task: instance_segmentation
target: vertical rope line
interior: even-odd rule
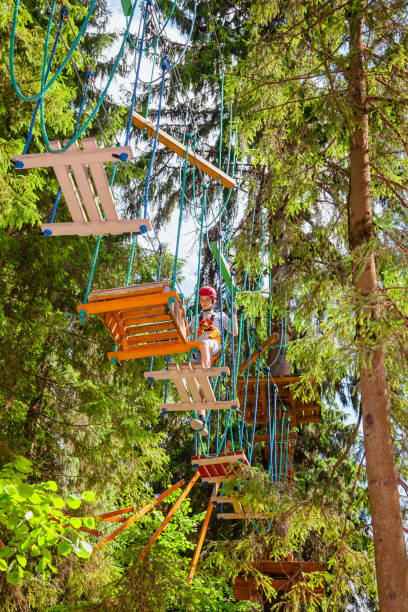
[[[144,16],[143,13],[143,9],[141,12],[141,21],[143,18],[143,25],[141,37],[140,42],[140,47],[137,66],[134,85],[132,94],[131,103],[130,105],[128,122],[126,131],[125,146],[129,143],[132,120],[133,111],[135,103],[141,63],[142,58],[143,54],[143,46],[146,28],[146,24],[148,15],[148,6],[151,6],[151,0],[147,0],[144,9]],[[145,216],[146,219],[146,213]]]
[[[224,366],[225,364],[225,355],[224,334],[223,311],[223,301],[222,280],[221,263],[222,241],[222,234],[220,231],[218,234],[218,270],[219,290],[220,316],[221,326],[220,324],[221,330],[221,343],[222,361],[221,365]]]
[[[274,455],[274,477],[275,483],[277,480],[277,399],[278,389],[275,383],[274,385],[274,410],[273,425],[274,429],[273,433]]]
[[[285,418],[286,408],[282,406],[281,428],[280,445],[279,471],[279,482],[281,482],[282,466],[282,461],[283,441],[283,434]]]
[[[251,442],[250,450],[248,460],[251,465],[253,451],[255,431],[256,427],[257,408],[258,404],[259,387],[260,365],[261,358],[262,354],[262,349],[260,346],[259,351],[259,356],[257,362],[257,378],[256,382],[255,401],[255,405],[253,423]]]
[[[201,217],[200,231],[199,246],[198,259],[196,287],[195,302],[194,327],[194,340],[197,340],[198,316],[199,296],[200,271],[201,263],[202,240],[203,234],[204,210],[206,202],[207,185],[202,184],[203,192],[202,200]]]
[[[242,416],[242,425],[239,438],[240,445],[240,449],[242,449],[243,441],[243,433],[245,421],[245,416],[247,399],[248,387],[248,383],[250,364],[250,357],[252,349],[253,331],[254,327],[251,327],[251,331],[249,345],[249,352],[247,368],[246,375],[245,387],[244,398],[244,402]]]
[[[231,356],[232,378],[232,399],[235,399],[236,388],[235,365],[235,350],[234,327],[234,292],[233,281],[234,273],[235,272],[231,271],[231,296],[230,294],[231,302]]]
[[[284,479],[284,483],[286,483],[287,478],[288,458],[289,439],[290,423],[290,419],[288,416],[287,423],[287,428],[286,445],[286,449],[285,468]]]
[[[162,106],[163,93],[164,89],[164,85],[166,73],[168,69],[168,59],[165,55],[162,60],[161,66],[162,70],[162,77],[161,81],[159,99],[157,119],[156,126],[155,134],[151,156],[148,171],[146,176],[144,194],[144,218],[147,218],[148,194],[149,183],[155,155],[158,139]]]
[[[268,415],[268,422],[269,444],[269,460],[268,473],[270,477],[271,475],[273,465],[272,454],[273,436],[271,420],[271,413],[270,390],[270,372],[268,367],[267,372],[267,393]]]
[[[68,13],[68,9],[63,5],[60,10],[60,20],[57,28],[57,32],[51,52],[46,71],[44,79],[44,82],[46,82],[50,72],[54,56],[61,32],[63,22],[65,17]],[[32,138],[32,134],[36,118],[40,105],[40,99],[38,99],[36,104],[30,124],[26,141],[22,154],[26,154],[27,151]]]
[[[136,232],[133,236],[131,251],[127,273],[125,286],[128,286],[129,284],[131,272],[133,265],[135,250],[137,236]]]
[[[272,317],[271,313],[272,307],[272,269],[270,265],[269,268],[269,303],[268,324],[268,337],[270,337],[272,332]]]
[[[181,229],[183,208],[185,195],[186,178],[187,170],[189,144],[191,137],[190,133],[185,136],[187,137],[186,150],[184,162],[183,176],[182,189],[179,208],[180,208],[176,246],[174,261],[172,283],[172,290],[173,292],[176,284],[177,268],[178,255]]]

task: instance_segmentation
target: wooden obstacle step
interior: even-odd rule
[[[280,594],[286,593],[296,584],[304,580],[304,575],[316,572],[322,572],[327,571],[327,567],[325,563],[306,561],[273,561],[265,559],[253,563],[254,568],[258,571],[272,579],[272,587]],[[233,587],[234,596],[237,600],[246,601],[257,601],[262,594],[253,576],[242,573],[234,580]],[[317,586],[310,595],[317,595],[324,593],[324,586]]]
[[[191,460],[191,464],[198,469],[199,472],[203,481],[210,484],[228,480],[238,469],[239,471],[240,464],[249,465],[247,458],[244,451],[239,451],[222,453],[208,457],[200,456],[193,456]]]
[[[89,296],[87,304],[82,304],[77,307],[78,312],[83,311],[87,314],[98,314],[117,346],[117,351],[108,353],[108,359],[124,360],[187,352],[193,348],[200,348],[200,342],[188,342],[188,330],[183,305],[176,291],[172,291],[170,281],[166,280],[157,282],[112,289],[94,291]]]
[[[227,409],[236,409],[240,406],[238,400],[222,401],[217,401],[212,388],[210,378],[230,374],[229,368],[225,367],[220,367],[204,368],[199,364],[193,364],[187,363],[183,364],[169,363],[168,370],[149,372],[145,372],[143,376],[147,379],[160,380],[173,380],[181,400],[179,403],[161,403],[159,407],[166,411],[212,410]]]
[[[42,229],[46,236],[78,235],[83,236],[108,234],[143,233],[152,230],[150,219],[140,219],[120,220],[116,210],[112,194],[103,163],[110,162],[131,160],[133,156],[131,147],[113,147],[98,149],[95,138],[83,138],[81,150],[77,142],[73,143],[66,152],[56,154],[48,153],[28,154],[15,156],[12,160],[18,168],[26,168],[53,167],[73,222],[49,223],[42,224]],[[51,141],[51,148],[61,150],[61,145],[59,141]]]
[[[283,376],[281,377],[270,378],[269,394],[269,398],[271,417],[273,416],[274,398],[274,385],[276,385],[278,390],[277,409],[277,419],[279,424],[282,417],[282,406],[286,408],[285,416],[290,418],[292,428],[301,423],[319,422],[321,417],[321,408],[317,403],[311,402],[303,403],[300,398],[295,398],[292,385],[300,380],[300,377],[292,376]],[[256,387],[257,377],[249,377],[245,401],[245,393],[246,379],[241,377],[237,381],[237,393],[242,411],[245,403],[245,421],[249,424],[253,423],[254,414],[256,402]],[[269,419],[268,410],[268,381],[267,377],[259,377],[258,394],[256,423],[266,425]]]
[[[222,185],[230,189],[235,188],[236,184],[234,179],[193,151],[188,153],[188,162],[198,168],[204,173],[215,179],[220,181]],[[184,158],[186,153],[186,146],[161,129],[158,130],[158,141],[178,155]],[[156,125],[146,118],[135,112],[132,114],[132,124],[142,130],[145,130],[148,135],[154,138],[156,134]]]

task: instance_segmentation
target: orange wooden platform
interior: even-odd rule
[[[322,572],[327,570],[326,564],[317,562],[305,561],[281,561],[261,560],[253,564],[256,569],[265,575],[272,578],[272,586],[280,593],[288,592],[294,585],[304,579],[304,574],[316,572]],[[234,595],[237,600],[246,601],[258,601],[262,595],[254,577],[241,574],[235,580],[233,586]],[[324,587],[322,586],[314,589],[313,594],[315,595],[323,593]]]
[[[278,388],[279,399],[277,401],[277,418],[279,423],[282,417],[282,404],[286,409],[286,416],[291,419],[291,426],[294,427],[302,423],[319,422],[321,415],[321,409],[319,405],[312,402],[302,403],[301,398],[294,398],[294,391],[292,385],[300,380],[300,377],[294,376],[283,376],[281,377],[270,378],[270,396],[271,416],[273,413],[274,391],[274,383]],[[268,401],[267,378],[263,377],[259,379],[257,414],[257,423],[266,425],[268,422]],[[255,407],[256,387],[256,377],[249,377],[245,413],[245,421],[249,424],[253,424],[253,419]],[[245,378],[240,377],[237,381],[237,392],[240,402],[241,410],[243,410],[245,393]]]
[[[216,456],[204,457],[206,456],[193,456],[191,460],[192,465],[197,468],[203,481],[210,484],[226,480],[232,476],[239,468],[240,464],[250,465],[244,451],[240,450],[240,451],[221,453]]]
[[[108,353],[108,359],[127,360],[155,356],[188,352],[191,348],[200,348],[200,342],[188,342],[188,330],[183,305],[177,292],[171,290],[171,281],[166,280],[157,282],[95,291],[89,295],[88,303],[77,306],[78,313],[84,310],[86,314],[98,314],[119,350]]]

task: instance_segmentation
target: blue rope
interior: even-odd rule
[[[93,75],[91,71],[87,71],[86,76],[86,80],[82,98],[74,130],[74,134],[77,131],[84,107],[90,78],[92,78]],[[60,197],[62,192],[61,188],[59,188],[57,193],[52,212],[50,220],[50,224],[54,222],[58,207]],[[50,236],[49,230],[45,230],[44,235],[46,236]]]
[[[234,296],[233,281],[234,273],[235,272],[231,271],[231,296],[230,294],[231,302],[231,344],[232,362],[231,360],[232,366],[232,381],[233,385],[232,390],[232,398],[235,398],[236,385],[235,374],[235,351],[234,328]]]
[[[47,80],[52,64],[57,45],[61,32],[63,22],[66,15],[68,15],[68,9],[64,4],[60,10],[60,20],[57,28],[57,32],[53,46],[48,63],[45,76],[45,81]],[[31,140],[35,121],[40,105],[40,100],[38,99],[35,107],[29,128],[27,138],[22,154],[26,154]]]
[[[219,286],[220,306],[221,336],[222,363],[221,364],[223,367],[225,364],[225,358],[224,335],[223,312],[223,300],[222,283],[221,260],[222,238],[222,234],[220,231],[218,234],[219,245],[218,270]],[[224,375],[225,378],[225,372]]]
[[[251,443],[248,459],[250,465],[251,464],[252,456],[253,452],[254,440],[256,425],[257,410],[258,404],[259,384],[260,368],[260,364],[262,353],[262,349],[260,346],[258,350],[259,352],[259,356],[257,362],[257,378],[256,382],[255,401],[254,417],[253,424]]]
[[[139,75],[142,57],[143,55],[143,44],[145,35],[147,19],[148,15],[148,6],[151,6],[151,0],[146,0],[146,3],[144,9],[143,25],[141,37],[141,41],[136,72],[135,79],[131,101],[129,113],[129,117],[127,126],[125,142],[125,146],[127,146],[129,142],[132,122],[132,117],[136,98],[137,88],[139,80]],[[141,19],[142,21],[143,11],[141,11]]]
[[[276,441],[277,435],[277,399],[278,389],[275,383],[274,385],[274,415],[273,419],[274,427],[273,435],[274,453],[274,477],[275,483],[277,480],[277,439]]]
[[[162,78],[161,82],[159,99],[158,112],[157,118],[155,135],[151,157],[147,174],[145,182],[144,199],[144,218],[148,217],[147,216],[148,194],[148,188],[155,155],[158,139],[160,122],[162,102],[166,72],[168,69],[168,59],[165,55],[162,60],[161,66],[162,70]]]
[[[267,393],[268,415],[268,422],[269,444],[269,461],[268,472],[269,476],[271,475],[272,465],[273,439],[273,435],[271,425],[271,413],[270,390],[270,369],[268,366],[267,371]]]
[[[245,389],[244,398],[244,402],[242,416],[242,426],[240,432],[239,439],[240,449],[242,449],[243,441],[243,435],[245,420],[245,415],[247,399],[248,385],[249,372],[250,366],[250,360],[248,356],[248,361],[246,375]],[[249,350],[249,357],[251,354],[252,348],[253,332],[254,328],[251,326],[252,335],[250,333]]]
[[[279,482],[281,482],[282,466],[282,461],[283,441],[283,434],[285,418],[286,407],[283,406],[282,409],[281,426],[280,447],[279,469]]]

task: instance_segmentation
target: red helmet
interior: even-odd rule
[[[217,293],[215,289],[213,287],[209,286],[205,286],[201,288],[199,292],[199,296],[210,297],[212,297],[215,301],[217,298]]]

